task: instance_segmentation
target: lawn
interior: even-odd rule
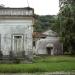
[[[38,57],[33,59],[33,63],[31,64],[0,64],[0,73],[18,73],[21,72],[19,73],[27,72],[31,73],[38,72],[48,72],[61,71],[74,71],[75,69],[75,57],[67,56],[41,56],[43,57]]]

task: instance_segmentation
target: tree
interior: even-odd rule
[[[75,8],[74,4],[75,6],[75,1],[73,0],[65,0],[64,4],[63,5],[60,9],[60,11],[58,15],[58,18],[57,19],[55,28],[57,29],[55,29],[59,34],[59,36],[63,39],[61,39],[63,43],[64,48],[64,52],[67,51],[72,53],[70,54],[75,54],[75,45],[74,47],[75,43]]]
[[[39,16],[37,14],[36,19],[36,21],[34,27],[34,31],[39,32],[43,32],[51,28],[55,21],[55,17],[57,17],[55,15],[51,15]]]

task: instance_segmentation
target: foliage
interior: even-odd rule
[[[75,58],[74,57],[62,56],[55,56],[51,57],[53,56],[49,57],[51,56],[45,57],[46,56],[42,57],[36,58],[33,60],[37,62],[36,63],[28,64],[0,64],[0,73],[22,73],[27,72],[28,73],[41,72],[47,72],[60,71],[70,71],[75,70]]]
[[[42,32],[47,30],[51,28],[51,27],[54,23],[55,22],[55,18],[56,16],[55,15],[51,15],[41,16],[36,15],[36,21],[34,27],[34,31],[38,32]]]
[[[61,8],[60,9],[60,13],[59,11],[58,17],[56,21],[56,23],[53,28],[56,28],[54,30],[59,33],[59,37],[60,36],[63,43],[64,51],[64,52],[67,51],[71,53],[71,54],[75,54],[75,45],[74,47],[75,43],[75,1],[73,0],[65,0],[65,2]]]
[[[75,54],[75,45],[74,47],[75,43],[75,0],[65,0],[65,3],[64,1],[63,6],[61,6],[59,13],[57,16],[53,16],[49,15],[45,16],[36,16],[37,21],[36,21],[34,29],[34,31],[42,32],[46,30],[51,29],[59,34],[60,38],[60,40],[63,44],[63,48],[64,52],[69,52],[71,54]]]

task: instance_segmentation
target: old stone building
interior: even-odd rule
[[[3,55],[6,56],[10,55],[11,51],[12,52],[14,56],[21,57],[23,56],[21,55],[28,55],[32,54],[33,50],[32,52],[32,37],[33,29],[34,19],[33,17],[34,13],[34,9],[29,7],[21,8],[14,8],[4,7],[0,7],[0,50],[1,50]]]

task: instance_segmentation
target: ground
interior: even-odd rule
[[[37,57],[33,59],[33,63],[29,64],[0,64],[0,73],[20,73],[18,72],[23,73],[27,73],[25,72],[29,73],[42,72],[49,72],[62,71],[66,71],[64,72],[71,71],[75,71],[75,57],[73,56],[41,56]]]

